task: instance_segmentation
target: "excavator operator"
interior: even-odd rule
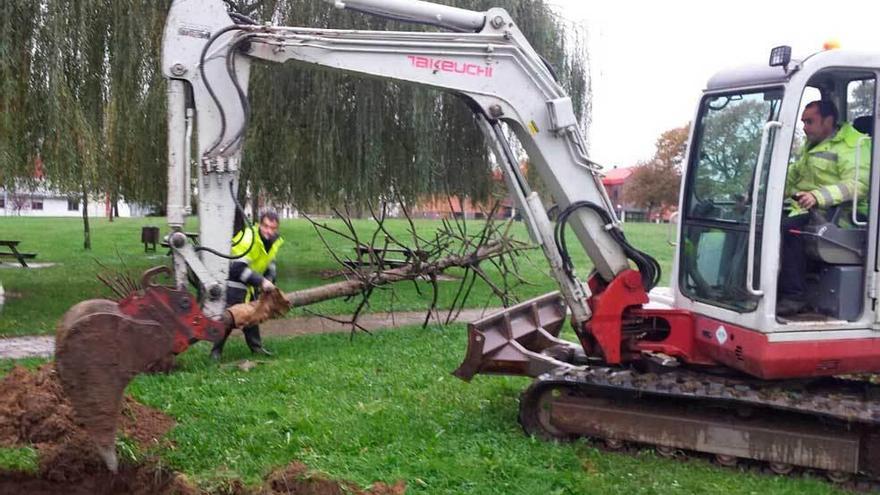
[[[277,271],[275,261],[278,252],[284,241],[278,234],[279,219],[277,213],[271,210],[261,212],[259,224],[255,226],[244,228],[235,234],[232,244],[232,255],[239,257],[232,261],[230,265],[226,296],[227,307],[254,299],[258,290],[268,292],[273,290]],[[242,328],[246,342],[252,353],[270,356],[270,352],[263,347],[258,324]],[[226,332],[223,339],[214,344],[210,355],[213,360],[220,360],[226,339],[231,334],[231,329]]]
[[[808,104],[803,111],[802,120],[806,141],[801,150],[799,158],[789,165],[786,183],[786,196],[792,200],[788,216],[782,219],[782,230],[781,271],[779,275],[777,316],[790,316],[807,309],[805,276],[807,261],[803,238],[789,231],[799,230],[810,222],[809,210],[815,207],[823,210],[852,200],[858,187],[858,197],[865,198],[869,179],[869,167],[861,167],[857,179],[855,159],[857,146],[864,135],[859,132],[848,122],[839,123],[838,109],[830,100],[817,100]],[[861,156],[870,158],[870,143],[865,139]],[[860,212],[866,211],[866,203],[863,198],[858,207]]]

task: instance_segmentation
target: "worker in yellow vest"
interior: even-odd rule
[[[804,109],[801,120],[807,141],[802,148],[800,157],[789,166],[786,182],[786,194],[792,202],[789,215],[782,219],[782,232],[783,244],[778,289],[777,316],[790,316],[806,308],[806,287],[805,274],[807,267],[805,247],[801,236],[792,234],[792,230],[798,231],[810,222],[809,210],[814,207],[821,210],[851,202],[856,195],[859,199],[858,213],[867,214],[867,193],[870,174],[871,156],[870,140],[848,123],[839,123],[838,110],[832,101],[818,100],[810,103]]]
[[[276,212],[268,210],[261,213],[258,225],[242,229],[233,237],[232,255],[236,257],[230,264],[226,294],[227,306],[249,301],[256,297],[258,289],[266,293],[275,289],[274,282],[277,274],[275,258],[284,241],[278,234],[279,219]],[[253,353],[269,356],[272,354],[262,345],[259,326],[253,325],[242,329],[247,345]],[[225,342],[231,329],[220,342],[215,343],[211,352],[211,357],[216,360],[220,360]]]

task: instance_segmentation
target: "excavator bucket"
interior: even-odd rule
[[[115,472],[117,467],[115,447],[116,427],[121,411],[124,390],[133,377],[148,370],[151,365],[173,356],[173,330],[162,326],[154,321],[136,319],[121,312],[116,302],[107,300],[87,300],[76,305],[65,314],[57,328],[56,341],[56,365],[63,388],[75,411],[77,418],[94,442],[99,453],[109,469]]]
[[[145,272],[141,282],[141,287],[118,302],[102,299],[87,300],[74,306],[61,318],[56,333],[56,366],[61,383],[79,421],[96,446],[98,452],[111,472],[117,469],[115,446],[116,429],[126,386],[138,374],[166,368],[174,355],[184,351],[190,344],[198,340],[218,341],[223,336],[228,326],[226,322],[212,320],[202,314],[194,297],[186,291],[153,284],[153,277],[171,271],[166,267],[158,267]]]
[[[524,302],[469,324],[468,331],[468,347],[464,361],[453,374],[468,382],[478,373],[515,375],[535,377],[553,369],[568,366],[575,357],[584,354],[580,346],[557,338],[566,318],[567,308],[559,292],[552,292]]]

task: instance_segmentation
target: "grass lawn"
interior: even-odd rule
[[[822,481],[757,475],[717,467],[701,459],[679,462],[659,458],[649,449],[634,455],[603,452],[585,442],[558,444],[527,438],[517,424],[518,396],[529,380],[521,378],[479,376],[469,385],[449,375],[462,358],[466,341],[464,324],[446,327],[412,328],[358,336],[352,343],[344,333],[271,340],[269,344],[278,354],[249,372],[211,363],[207,358],[207,346],[201,345],[182,356],[180,370],[169,376],[140,376],[129,389],[136,398],[176,417],[180,424],[170,433],[175,446],[158,451],[163,461],[206,487],[215,487],[234,476],[254,484],[271,469],[297,459],[334,477],[350,479],[365,486],[375,481],[406,480],[410,493],[449,494],[579,494],[584,493],[657,494],[723,493],[728,494],[775,493],[806,494],[835,493],[832,486]],[[227,363],[250,356],[241,340],[236,339],[225,355]]]
[[[207,359],[208,345],[201,343],[180,357],[180,369],[169,375],[139,376],[128,389],[136,398],[173,416],[179,423],[169,434],[173,444],[148,453],[131,451],[131,443],[121,439],[123,458],[151,455],[208,489],[217,489],[237,478],[256,484],[271,470],[298,460],[333,477],[349,479],[365,486],[375,481],[406,480],[410,493],[445,494],[552,494],[609,493],[614,494],[769,493],[812,494],[835,493],[835,489],[824,481],[766,476],[719,468],[699,458],[684,463],[659,458],[649,449],[633,455],[602,452],[585,441],[559,445],[525,437],[516,422],[518,396],[529,380],[521,378],[480,376],[468,385],[449,374],[458,366],[466,347],[465,325],[413,328],[357,336],[351,343],[346,333],[270,339],[267,345],[277,353],[247,373],[229,364],[250,356],[240,338],[230,341],[221,366]],[[7,335],[50,331],[57,318],[75,301],[107,294],[95,279],[96,258],[109,265],[138,271],[167,260],[163,255],[145,255],[138,241],[141,225],[161,223],[154,219],[95,221],[93,252],[81,250],[80,223],[75,220],[3,218],[0,222],[0,238],[12,237],[23,240],[23,248],[39,252],[37,261],[59,263],[54,267],[35,270],[0,269],[0,277],[9,297],[0,317],[0,333]],[[319,272],[334,267],[304,221],[284,221],[281,229],[288,243],[282,251],[280,287],[289,290],[325,283]],[[665,226],[630,224],[627,229],[631,242],[654,254],[668,272],[672,251],[665,243]],[[523,298],[553,289],[540,253],[533,252],[530,263],[522,263],[524,275],[536,284],[521,289]],[[0,467],[32,469],[37,459],[32,448],[0,449]],[[419,296],[410,284],[400,285],[395,308],[424,309],[428,296]],[[321,310],[336,313],[349,312],[352,304],[334,300]],[[391,298],[384,292],[371,309],[384,311]],[[490,293],[483,287],[471,304],[483,305]],[[575,258],[584,275],[589,270],[582,253]],[[436,222],[418,222],[427,233],[436,227]],[[0,376],[12,365],[0,361]],[[26,360],[24,364],[35,367],[42,360]],[[441,302],[447,305],[452,295],[442,295]]]
[[[110,292],[95,277],[102,270],[98,262],[114,269],[137,275],[152,266],[170,263],[162,248],[156,253],[144,253],[139,231],[143,225],[159,225],[166,231],[164,218],[118,219],[111,223],[104,219],[92,220],[92,251],[82,249],[82,219],[3,217],[0,221],[0,238],[21,240],[21,250],[38,253],[35,263],[56,263],[51,267],[27,270],[12,267],[5,259],[0,267],[0,282],[6,290],[5,304],[0,309],[0,337],[20,335],[52,333],[59,318],[70,306],[84,299],[110,296]],[[278,258],[279,275],[278,284],[285,292],[319,285],[336,280],[326,278],[326,273],[338,268],[306,220],[283,220],[280,230],[286,241]],[[429,285],[421,282],[419,290],[409,283],[397,285],[394,291],[386,290],[375,291],[368,311],[405,310],[424,310],[430,305],[431,293]],[[668,226],[630,223],[626,227],[630,242],[656,256],[667,273],[671,267],[672,249],[665,242]],[[533,285],[518,287],[515,292],[523,299],[556,289],[553,281],[547,274],[547,265],[539,249],[520,257],[521,275]],[[470,307],[495,306],[500,304],[485,284],[477,283],[468,302]],[[353,311],[358,301],[333,300],[310,308],[325,314],[345,314]],[[439,307],[448,309],[459,285],[456,281],[440,282]],[[572,253],[582,279],[589,273],[590,265],[581,249],[572,247]],[[440,225],[440,221],[422,220],[416,223],[420,233],[429,238]],[[329,237],[340,256],[354,256],[350,244],[342,239]],[[387,225],[397,235],[405,239],[408,225],[405,221],[391,220]],[[355,222],[362,235],[371,232],[372,222],[364,220]],[[523,224],[517,224],[513,230],[518,238],[527,239]],[[328,220],[329,225],[342,229],[342,221]],[[476,231],[480,222],[472,222],[470,227]],[[187,230],[198,230],[193,224]],[[570,243],[577,243],[572,234]]]

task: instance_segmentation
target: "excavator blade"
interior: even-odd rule
[[[150,320],[137,319],[122,313],[117,302],[97,299],[82,302],[71,308],[63,317],[57,328],[56,337],[56,366],[63,388],[73,407],[78,420],[94,442],[99,453],[109,469],[115,472],[117,468],[115,447],[116,427],[121,411],[124,390],[134,376],[150,370],[155,364],[171,358],[174,353],[174,339],[173,330]]]
[[[566,317],[567,309],[560,292],[552,292],[524,302],[469,324],[468,329],[468,347],[464,361],[453,375],[469,382],[477,373],[516,375],[535,377],[554,369],[568,366],[579,355],[583,355],[582,349],[577,345],[557,338]]]

